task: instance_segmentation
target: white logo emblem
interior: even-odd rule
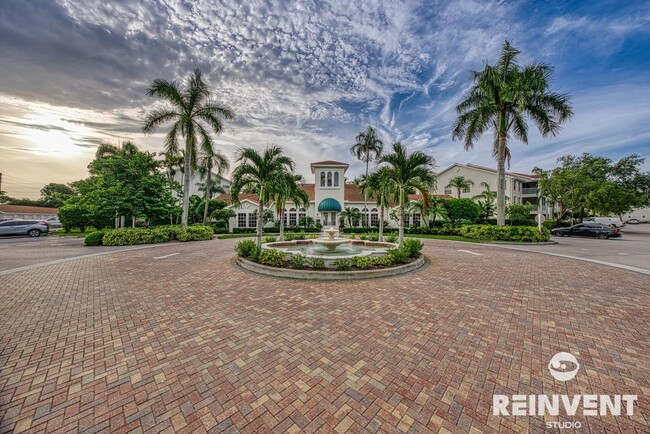
[[[580,366],[576,358],[572,354],[565,352],[559,352],[552,357],[549,363],[548,368],[551,374],[556,380],[564,382],[568,381],[574,378],[578,371]],[[567,362],[573,363],[576,367],[573,370],[567,371]]]

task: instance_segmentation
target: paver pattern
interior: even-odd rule
[[[650,432],[650,277],[600,265],[534,254],[444,241],[426,241],[424,253],[431,258],[431,265],[414,273],[394,278],[348,282],[313,282],[261,277],[242,270],[232,263],[234,240],[215,240],[93,257],[3,276],[0,286],[0,431],[22,432],[488,432],[545,432],[545,421],[579,420],[584,432]],[[492,394],[501,394],[639,394],[632,417],[492,417]],[[582,366],[574,380],[564,383],[554,380],[547,371],[548,360],[560,350],[574,353]],[[467,254],[457,249],[473,250],[483,256]],[[172,252],[180,254],[162,259],[152,259]]]

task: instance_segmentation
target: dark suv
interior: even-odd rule
[[[48,222],[43,220],[9,220],[0,222],[0,236],[5,235],[28,235],[31,237],[37,237],[49,234],[50,230]]]

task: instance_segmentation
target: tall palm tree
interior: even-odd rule
[[[146,135],[154,133],[158,127],[171,122],[172,124],[165,137],[165,152],[169,154],[179,154],[179,135],[185,139],[183,197],[181,225],[186,228],[188,222],[190,181],[192,168],[196,166],[197,144],[207,153],[210,149],[214,149],[213,141],[210,135],[210,130],[217,135],[223,131],[223,119],[234,119],[234,113],[227,107],[210,99],[211,91],[208,85],[203,81],[200,70],[196,69],[185,81],[183,85],[162,79],[155,79],[152,84],[147,90],[148,95],[162,99],[166,103],[151,110],[146,116],[143,131]]]
[[[390,178],[389,173],[389,169],[386,167],[381,167],[370,174],[363,184],[362,190],[367,190],[369,196],[375,199],[379,208],[379,242],[383,241],[384,219],[384,209],[390,206],[390,200],[394,197],[396,192],[395,187]]]
[[[280,147],[273,145],[268,147],[261,153],[252,148],[243,148],[238,150],[236,161],[240,165],[233,171],[233,181],[231,187],[231,199],[234,205],[239,203],[239,194],[245,191],[254,191],[257,195],[259,203],[256,235],[256,242],[259,247],[262,240],[264,208],[273,198],[279,177],[286,172],[292,172],[295,166],[293,160],[284,154]]]
[[[472,149],[475,143],[487,130],[492,129],[494,135],[493,152],[497,160],[498,185],[497,190],[497,225],[505,225],[505,161],[509,159],[510,151],[507,144],[511,134],[526,145],[528,141],[528,131],[527,118],[533,121],[543,137],[554,136],[560,131],[562,123],[569,119],[573,114],[568,95],[553,92],[549,89],[553,71],[552,67],[538,62],[522,67],[517,64],[517,57],[520,52],[505,41],[498,62],[494,65],[486,64],[483,70],[472,72],[473,85],[466,98],[456,108],[458,115],[453,131],[453,139],[464,139],[464,146],[466,150]]]
[[[208,217],[209,201],[214,193],[221,192],[225,192],[220,186],[214,187],[212,180],[212,174],[214,169],[216,169],[217,175],[221,176],[222,174],[230,169],[230,164],[228,159],[225,155],[218,151],[213,149],[208,149],[208,151],[201,156],[199,163],[199,172],[201,180],[206,179],[204,186],[204,199],[205,203],[204,208],[203,223],[208,224]]]
[[[430,192],[435,186],[436,179],[434,171],[435,165],[435,161],[433,157],[419,151],[414,152],[408,156],[406,148],[401,143],[397,142],[392,145],[392,153],[385,155],[380,158],[380,163],[383,163],[388,168],[387,177],[394,186],[398,194],[399,214],[399,242],[401,247],[404,240],[404,209],[407,199],[407,192],[413,190],[419,192],[422,196],[425,211],[430,206]]]
[[[280,219],[279,230],[279,241],[284,241],[284,219],[287,201],[293,202],[297,208],[303,207],[305,208],[309,206],[309,198],[306,192],[301,187],[299,183],[303,181],[302,175],[297,175],[287,172],[281,172],[273,185],[274,195],[273,199],[275,203],[276,212]]]
[[[349,151],[358,159],[366,163],[365,176],[367,178],[369,174],[369,163],[380,158],[383,151],[383,143],[377,136],[376,130],[371,126],[369,126],[366,131],[359,133],[356,137],[356,141]],[[366,219],[365,221],[367,226],[368,220],[367,216],[368,210],[367,205],[368,199],[367,192],[364,193],[364,212]]]
[[[444,187],[447,188],[453,187],[457,189],[457,197],[460,198],[461,196],[461,191],[464,189],[468,189],[475,184],[474,182],[465,178],[462,176],[457,176],[452,178],[449,183]]]

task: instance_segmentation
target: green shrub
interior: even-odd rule
[[[407,249],[402,246],[397,248],[388,250],[387,256],[391,256],[391,261],[398,264],[405,263],[409,261],[410,254],[410,250]]]
[[[325,268],[325,263],[324,259],[315,257],[311,258],[307,258],[307,263],[309,267],[320,270]]]
[[[198,225],[193,225],[181,230],[176,236],[176,240],[183,242],[190,241],[194,241],[209,240],[213,239],[214,234],[213,230],[210,226]]]
[[[152,229],[136,228],[120,228],[111,230],[105,231],[102,240],[102,244],[106,246],[119,246],[130,245],[149,244],[162,243],[170,240],[161,232]]]
[[[263,240],[264,243],[269,243],[276,242],[278,238],[269,236],[270,237],[265,237]]]
[[[452,198],[444,201],[443,205],[449,219],[456,224],[460,223],[462,220],[466,220],[470,222],[475,222],[478,218],[481,212],[480,206],[471,199],[467,198]]]
[[[95,246],[102,245],[102,241],[104,234],[102,231],[94,231],[96,232],[92,232],[85,237],[84,244],[87,246]]]
[[[294,268],[301,269],[305,267],[307,260],[308,259],[304,256],[299,254],[295,255],[290,256],[290,263],[292,268]]]
[[[376,264],[373,257],[367,256],[360,256],[354,258],[354,262],[357,269],[363,270],[371,268],[375,266]]]
[[[152,229],[155,232],[165,237],[167,242],[169,241],[177,239],[178,235],[182,230],[181,226],[168,225],[163,226],[159,226]]]
[[[284,253],[276,250],[268,249],[264,249],[259,253],[258,262],[261,264],[273,267],[283,267],[286,265],[286,261]]]
[[[548,229],[549,231],[557,226],[557,224],[555,220],[553,219],[547,219],[542,222],[542,227]]]
[[[389,235],[384,237],[384,238],[386,242],[392,243],[396,243],[398,239],[398,236],[393,234]]]
[[[254,233],[256,232],[256,228],[233,228],[232,231],[234,233]]]
[[[343,258],[335,261],[334,265],[335,265],[336,270],[341,271],[349,271],[353,264],[353,262],[351,259],[347,258]]]
[[[460,228],[460,235],[469,238],[484,240],[519,242],[541,242],[548,241],[550,237],[550,232],[547,228],[543,227],[541,233],[537,227],[527,226],[503,226],[481,225],[468,225]]]
[[[293,235],[293,239],[296,240],[304,240],[306,236],[304,232],[300,232],[298,233],[294,233]]]
[[[349,234],[355,234],[370,233],[377,232],[377,227],[346,227],[341,230],[342,233]],[[384,234],[393,233],[397,233],[399,228],[384,227]]]
[[[408,251],[408,255],[413,258],[418,257],[423,247],[423,243],[419,239],[411,238],[406,238],[403,244],[403,248]]]
[[[296,238],[294,238],[294,234],[290,233],[285,233],[283,236],[284,241],[292,241]]]
[[[257,247],[256,242],[252,240],[243,240],[238,242],[235,248],[237,252],[238,256],[246,258],[251,258],[254,254]]]

